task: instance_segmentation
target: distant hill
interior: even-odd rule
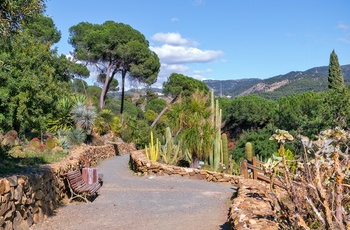
[[[255,94],[270,99],[276,99],[282,96],[284,96],[311,91],[318,92],[324,91],[327,87],[328,83],[328,66],[321,66],[312,68],[305,71],[293,71],[283,75],[280,75],[265,79],[254,78],[234,80],[205,80],[204,82],[211,88],[213,88],[216,95],[229,96],[235,97],[236,96],[241,96],[249,94]],[[350,82],[350,64],[341,66],[344,80],[348,85]]]

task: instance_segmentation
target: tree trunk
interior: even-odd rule
[[[122,72],[122,94],[121,101],[120,114],[123,114],[124,107],[124,103],[125,89],[125,82],[126,72],[124,69]]]
[[[109,84],[110,75],[109,77],[112,67],[112,65],[109,65],[106,73],[106,77],[103,88],[102,89],[102,90],[100,98],[100,106],[101,110],[104,108],[105,104],[106,95],[108,90]]]
[[[190,166],[191,168],[195,168],[198,169],[199,163],[199,158],[197,156],[193,156],[193,159]]]
[[[177,98],[177,97],[178,96],[174,97],[174,99],[168,104],[167,105],[159,114],[155,120],[153,122],[151,126],[152,127],[154,127],[163,114],[170,108],[172,104],[174,104]]]

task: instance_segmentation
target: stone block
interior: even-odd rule
[[[0,180],[0,195],[2,195],[6,193],[10,192],[11,187],[9,181],[5,178],[4,178]]]
[[[19,184],[14,190],[14,194],[13,199],[17,201],[21,201],[23,194],[23,188],[21,184]]]
[[[9,176],[11,177],[7,177],[7,179],[11,187],[14,187],[18,185],[17,176]]]

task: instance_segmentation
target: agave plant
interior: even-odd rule
[[[67,139],[69,145],[78,145],[82,143],[86,140],[86,135],[85,131],[79,128],[71,130],[70,130],[66,132],[67,136],[66,135]]]

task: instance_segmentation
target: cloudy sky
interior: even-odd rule
[[[171,73],[180,73],[198,79],[214,79],[219,80],[249,78],[267,78],[293,71],[302,71],[313,67],[328,65],[330,52],[334,49],[338,56],[340,65],[350,64],[350,0],[283,0],[174,0],[101,0],[97,1],[89,0],[48,0],[46,14],[52,17],[57,27],[62,33],[61,41],[56,45],[60,53],[68,54],[73,48],[67,42],[69,37],[68,29],[72,26],[84,21],[97,24],[101,24],[108,20],[128,24],[143,34],[149,40],[151,49],[157,53],[161,62],[161,69],[155,87],[160,87]],[[90,82],[94,81],[93,75]]]

